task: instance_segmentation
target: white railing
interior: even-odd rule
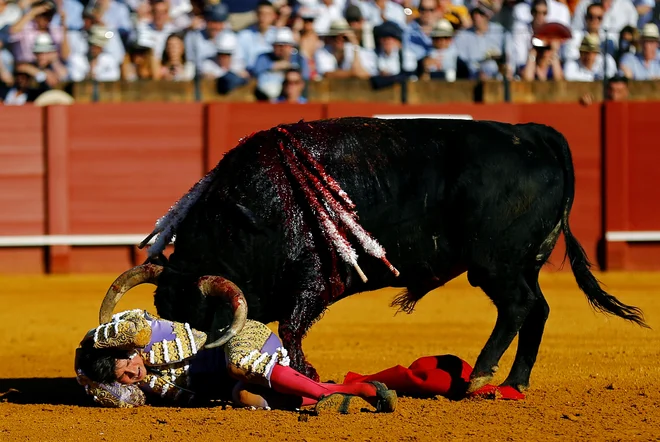
[[[98,234],[96,235],[46,235],[0,236],[0,247],[32,247],[55,246],[61,245],[68,246],[98,246],[137,245],[143,241],[147,236],[147,234]],[[149,243],[153,243],[153,239]]]
[[[656,242],[660,241],[660,231],[611,231],[606,233],[606,241],[611,242]]]

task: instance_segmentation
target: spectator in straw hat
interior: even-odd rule
[[[266,99],[276,98],[281,93],[281,89],[284,78],[284,72],[292,68],[300,69],[305,81],[310,79],[309,69],[307,61],[296,49],[296,43],[291,29],[286,27],[282,27],[277,30],[273,43],[273,48],[272,52],[260,55],[257,59],[251,73],[257,80],[257,84],[258,94],[263,93]]]
[[[51,0],[37,0],[25,11],[23,15],[10,29],[10,33],[11,49],[17,62],[35,62],[35,56],[32,50],[38,35],[45,33],[49,34],[59,53],[62,59],[66,60],[69,56],[69,48],[66,24],[66,15],[64,11],[59,11],[63,25],[56,25],[52,23],[53,17],[57,10],[55,3]]]
[[[342,18],[333,22],[327,32],[322,36],[325,43],[324,47],[318,50],[315,55],[316,65],[320,75],[329,78],[348,78],[352,77],[366,79],[377,74],[376,61],[376,55],[374,51],[360,47],[358,40],[353,30],[346,20]]]
[[[92,27],[101,25],[97,11],[93,8],[87,7],[83,12],[83,27],[79,30],[71,30],[67,33],[69,38],[70,52],[71,56],[86,57],[89,51],[89,47],[88,42]],[[118,33],[112,31],[112,35],[103,48],[103,52],[107,53],[113,56],[119,65],[123,60],[126,54],[124,45]]]
[[[234,57],[237,46],[237,40],[236,35],[232,32],[226,31],[217,35],[215,40],[216,48],[216,56],[212,59],[205,60],[202,65],[202,75],[206,78],[217,80],[217,89],[219,94],[225,94],[240,86],[244,85],[250,80],[250,76],[241,60]]]
[[[585,21],[586,25],[584,30],[572,30],[572,38],[563,45],[563,56],[564,60],[577,60],[580,56],[580,52],[579,48],[582,44],[583,38],[586,34],[591,34],[597,36],[601,43],[602,50],[611,55],[614,56],[616,52],[617,43],[608,36],[609,35],[602,26],[603,19],[605,12],[602,3],[592,3],[586,10]]]
[[[601,43],[599,37],[593,34],[586,34],[583,38],[582,42],[579,48],[580,56],[578,60],[568,60],[564,67],[564,78],[568,81],[589,81],[602,80],[606,75],[608,79],[616,74],[616,64],[613,58],[610,54],[605,54],[605,59],[601,53]]]
[[[453,44],[454,29],[451,23],[447,20],[443,18],[437,21],[430,35],[432,39],[433,48],[428,53],[426,57],[422,60],[421,65],[423,72],[423,77],[433,79],[443,79],[449,81],[454,81],[456,77],[457,62],[458,56],[456,48]]]
[[[658,56],[658,51],[660,36],[658,26],[653,23],[647,23],[643,28],[641,33],[642,47],[640,52],[636,54],[629,53],[624,55],[620,61],[620,67],[626,77],[636,80],[651,80],[660,78],[660,60]]]
[[[34,42],[33,51],[36,58],[35,64],[39,70],[45,74],[46,78],[46,83],[51,87],[53,87],[61,82],[66,81],[68,77],[68,72],[66,67],[60,59],[56,46],[48,33],[42,33],[37,35]]]
[[[115,33],[106,27],[99,25],[95,25],[90,28],[88,36],[88,52],[84,57],[77,53],[71,56],[69,62],[69,71],[71,80],[76,81],[81,81],[85,79],[92,79],[101,82],[111,82],[120,80],[121,74],[120,65],[113,55],[103,51],[115,34]]]

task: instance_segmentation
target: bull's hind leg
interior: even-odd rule
[[[497,307],[498,314],[495,326],[489,338],[476,361],[467,393],[472,393],[488,383],[498,369],[498,364],[503,354],[507,350],[524,323],[535,301],[533,294],[529,288],[522,275],[487,275],[477,270],[468,271],[468,277],[472,285],[481,287]]]
[[[538,270],[526,277],[527,285],[532,288],[534,300],[531,308],[519,332],[518,346],[516,356],[510,372],[507,378],[502,385],[511,386],[521,392],[529,387],[529,381],[532,369],[535,364],[544,331],[545,324],[549,315],[549,306],[545,299],[538,283]]]

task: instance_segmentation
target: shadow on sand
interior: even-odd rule
[[[84,390],[77,382],[75,378],[72,377],[68,378],[24,378],[0,379],[0,402],[4,402],[20,404],[38,404],[61,405],[93,406],[89,397],[85,394]]]

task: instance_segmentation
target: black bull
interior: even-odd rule
[[[353,294],[385,287],[406,288],[392,303],[408,313],[425,294],[466,271],[470,285],[481,288],[497,307],[498,316],[493,331],[476,361],[469,390],[473,391],[491,379],[501,357],[518,333],[519,339],[515,360],[505,383],[523,391],[528,385],[550,309],[538,284],[538,275],[562,232],[565,236],[567,252],[577,284],[593,307],[645,326],[641,311],[604,292],[592,274],[586,254],[569,229],[569,215],[574,198],[575,180],[570,149],[564,137],[552,128],[537,124],[514,125],[483,121],[420,119],[386,120],[363,118],[342,118],[284,125],[251,135],[230,152],[158,222],[149,239],[158,234],[147,261],[111,287],[102,308],[101,320],[107,320],[120,296],[137,283],[156,283],[154,303],[160,316],[172,320],[189,322],[192,327],[213,332],[231,319],[223,303],[197,288],[201,277],[211,275],[234,288],[228,292],[235,308],[245,293],[249,317],[266,323],[279,321],[279,332],[295,369],[318,380],[317,372],[305,359],[300,343],[308,330],[330,304]],[[351,214],[351,199],[364,234],[350,228],[340,214]],[[387,259],[362,244],[368,234],[387,251]],[[352,249],[359,254],[359,265],[351,262],[341,238],[360,244]],[[167,260],[162,252],[175,234],[174,251]],[[235,320],[233,329],[223,334],[222,343],[242,325]]]

